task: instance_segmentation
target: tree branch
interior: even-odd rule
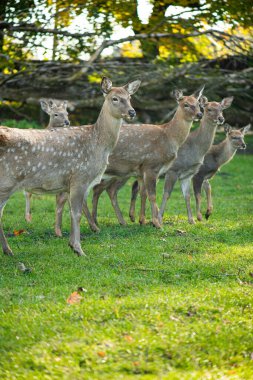
[[[78,39],[89,36],[93,36],[96,34],[94,33],[89,32],[81,33],[73,33],[66,31],[57,29],[47,28],[37,27],[33,24],[25,24],[15,25],[14,23],[4,22],[0,22],[0,31],[3,30],[13,31],[20,32],[30,32],[34,33],[34,32],[38,33],[47,34],[60,35]]]

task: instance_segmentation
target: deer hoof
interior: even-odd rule
[[[6,255],[11,257],[15,255],[13,254],[12,250],[8,247],[7,247],[3,249],[3,253]]]
[[[210,210],[209,212],[208,210],[205,214],[206,221],[207,220],[208,220],[211,214]]]
[[[62,237],[62,234],[61,229],[56,227],[55,230],[55,235],[58,237]]]
[[[96,224],[92,224],[91,226],[90,224],[90,227],[92,231],[97,233],[101,231],[100,230],[99,228]]]
[[[197,223],[193,220],[195,219],[190,219],[188,220],[189,224],[195,224]]]
[[[69,244],[69,245],[73,251],[78,255],[76,256],[86,256],[81,247],[80,244],[76,244],[76,245],[71,243],[70,241]]]
[[[160,229],[161,228],[161,224],[159,223],[158,219],[154,219],[152,222],[153,226],[156,228]]]
[[[133,222],[134,224],[135,220],[135,216],[131,214],[129,214],[129,217],[132,223]]]
[[[142,225],[146,225],[146,219],[145,218],[141,218],[139,221],[139,224]]]
[[[202,214],[198,213],[200,214],[197,214],[197,220],[201,222],[203,219]]]
[[[119,224],[123,226],[126,226],[127,224],[125,220],[121,220],[120,222],[119,220]]]
[[[25,216],[26,222],[30,223],[32,221],[32,217],[31,214],[26,214]]]

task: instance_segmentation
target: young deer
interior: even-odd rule
[[[42,130],[24,130],[0,127],[0,175],[1,179],[0,188],[0,240],[4,254],[13,255],[12,251],[8,244],[3,231],[2,220],[3,209],[10,196],[19,189],[27,189],[34,193],[54,193],[67,192],[69,196],[71,223],[71,231],[69,245],[79,256],[84,255],[80,242],[80,221],[83,203],[86,199],[89,190],[94,184],[99,183],[107,165],[109,155],[116,144],[123,117],[133,118],[136,114],[130,103],[130,95],[137,91],[141,81],[134,81],[123,87],[112,87],[112,82],[107,78],[103,78],[101,84],[102,90],[105,96],[104,103],[96,123],[88,126],[61,128]]]
[[[160,228],[160,223],[158,219],[158,208],[156,202],[156,182],[159,175],[166,172],[176,158],[178,149],[184,142],[188,135],[194,119],[203,117],[199,107],[199,99],[202,94],[203,88],[197,95],[183,96],[182,91],[177,90],[175,94],[178,105],[176,113],[171,121],[162,125],[142,124],[128,125],[124,125],[121,130],[118,142],[112,154],[109,158],[109,164],[102,181],[99,185],[95,186],[93,190],[93,210],[92,215],[95,223],[97,219],[97,206],[99,197],[105,189],[108,193],[120,224],[126,224],[118,205],[117,196],[118,191],[131,176],[137,176],[142,183],[142,189],[141,194],[143,198],[147,194],[151,204],[152,216],[152,222],[155,227]],[[145,216],[141,214],[140,221],[141,225],[145,223]]]
[[[57,101],[53,99],[41,99],[40,102],[42,110],[47,113],[50,117],[48,126],[45,128],[48,129],[57,128],[69,126],[70,124],[68,117],[67,106],[67,101]],[[31,213],[31,201],[32,193],[27,192],[25,191],[24,193],[26,200],[25,218],[27,222],[31,222],[32,218]]]
[[[184,144],[179,149],[177,158],[171,167],[166,173],[165,178],[163,197],[161,207],[159,211],[159,219],[162,223],[162,218],[164,213],[167,201],[173,190],[175,183],[179,180],[184,198],[186,203],[188,218],[188,222],[192,224],[195,223],[192,214],[190,202],[190,195],[191,179],[198,171],[204,160],[204,157],[210,148],[213,142],[217,126],[224,123],[223,110],[231,106],[234,97],[224,98],[220,103],[216,102],[208,102],[207,97],[202,97],[201,102],[204,109],[204,114],[200,124],[200,127],[190,133]]]
[[[246,145],[244,141],[244,136],[250,129],[251,125],[250,124],[238,130],[234,129],[227,124],[224,128],[226,133],[226,137],[221,143],[212,146],[206,155],[203,163],[198,172],[193,178],[193,187],[196,201],[197,217],[198,221],[202,221],[201,206],[201,190],[203,185],[204,189],[206,193],[207,201],[207,210],[205,216],[207,220],[212,213],[213,207],[211,192],[211,184],[209,183],[209,179],[213,178],[219,169],[233,158],[238,148],[239,149],[246,149]]]

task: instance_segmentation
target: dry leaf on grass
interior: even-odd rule
[[[74,292],[68,297],[67,302],[69,304],[75,304],[80,303],[83,298],[76,290],[75,292]]]
[[[26,230],[22,229],[18,230],[14,230],[13,232],[14,236],[18,236],[22,234],[28,232]]]
[[[133,338],[129,335],[125,335],[124,338],[126,341],[131,342],[133,341]]]
[[[98,356],[102,357],[103,359],[106,355],[107,354],[103,351],[99,351],[98,353],[97,351]]]

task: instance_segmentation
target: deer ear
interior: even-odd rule
[[[40,99],[40,102],[42,110],[48,114],[50,114],[50,109],[48,103],[49,102],[45,99]]]
[[[110,79],[106,77],[103,77],[101,83],[101,87],[102,91],[104,94],[104,95],[108,94],[111,90],[112,86],[112,83]]]
[[[133,95],[138,89],[141,83],[141,81],[140,80],[137,80],[130,82],[124,86],[122,87],[131,95]]]
[[[191,95],[196,98],[197,100],[201,100],[200,99],[203,93],[205,86],[205,85],[199,90],[198,90]]]
[[[228,124],[226,123],[224,126],[224,130],[226,134],[228,134],[232,131],[232,127]]]
[[[225,109],[230,107],[232,103],[234,98],[232,97],[226,97],[228,98],[224,98],[221,102],[221,105],[222,109]]]
[[[66,101],[66,100],[62,102],[61,105],[65,110],[67,109],[68,101]]]
[[[208,101],[207,97],[203,96],[202,95],[199,101],[199,102],[202,107],[206,107],[206,106],[208,102]]]
[[[248,125],[240,129],[240,131],[241,131],[243,135],[247,133],[250,129],[251,128],[251,124],[248,124]]]
[[[183,99],[184,95],[183,96],[183,91],[178,89],[175,89],[173,92],[173,96],[174,96],[177,102],[178,102]]]

